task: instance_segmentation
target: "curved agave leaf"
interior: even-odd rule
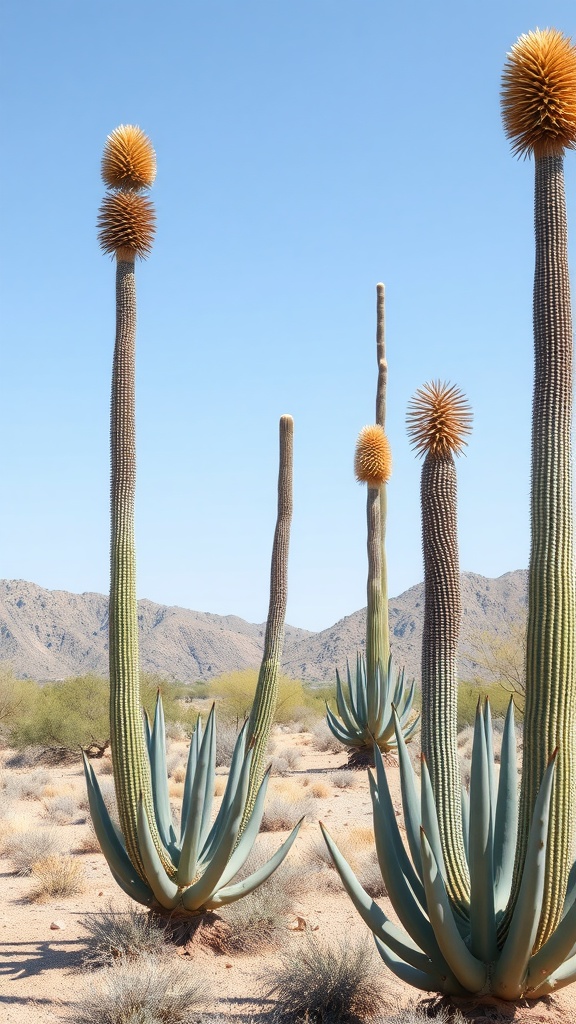
[[[509,897],[512,883],[516,841],[518,814],[517,761],[513,700],[510,700],[503,731],[500,762],[500,772],[496,805],[494,832],[494,858],[495,908],[497,915],[504,911]]]
[[[472,954],[463,940],[453,915],[443,879],[431,846],[422,827],[421,834],[421,852],[428,913],[438,944],[449,966],[461,985],[469,992],[481,992],[484,988],[488,977],[487,966]]]
[[[97,778],[92,767],[89,763],[84,752],[82,752],[90,811],[96,835],[111,872],[121,888],[139,902],[148,905],[153,901],[153,893],[137,873],[127,853],[122,835],[111,819],[102,796]]]
[[[209,717],[195,767],[188,804],[187,819],[185,824],[176,881],[180,887],[189,885],[195,877],[201,845],[201,836],[208,783],[211,792],[213,792],[214,771],[210,772],[215,744],[214,725],[214,708],[212,708]]]
[[[470,784],[470,801],[474,811],[471,817],[469,827],[470,920],[470,947],[473,955],[487,963],[491,962],[497,957],[496,925],[494,905],[493,836],[493,815],[492,811],[493,781],[491,777],[493,765],[489,763],[489,753],[486,740],[486,720],[479,706],[476,713]]]
[[[304,819],[302,817],[288,837],[272,857],[253,873],[234,885],[222,888],[218,887],[213,895],[209,897],[205,904],[206,909],[211,909],[231,903],[249,894],[266,881],[282,862],[288,853],[298,833]]]
[[[137,833],[140,852],[146,873],[147,881],[159,904],[166,909],[174,909],[180,901],[180,891],[177,884],[168,876],[160,860],[151,833],[142,797],[140,794],[137,813]]]
[[[176,847],[176,834],[173,826],[168,789],[168,779],[166,755],[165,724],[161,695],[159,689],[157,695],[154,719],[149,745],[149,752],[151,783],[155,816],[158,829],[162,842],[173,858]]]
[[[518,897],[511,920],[507,938],[501,952],[494,974],[493,991],[502,998],[511,999],[519,998],[525,988],[529,962],[537,933],[542,906],[546,863],[546,853],[551,799],[557,750],[550,760],[538,792],[529,833],[526,857]]]

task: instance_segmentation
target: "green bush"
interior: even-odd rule
[[[218,717],[227,720],[242,721],[248,717],[254,698],[258,675],[257,670],[248,669],[225,674],[213,680],[208,684],[209,696],[218,698]],[[313,721],[325,714],[321,691],[312,691],[299,680],[291,679],[285,676],[280,676],[278,682],[278,700],[274,721],[280,724],[291,723],[307,715]]]
[[[480,698],[483,702],[486,697],[490,700],[492,719],[505,718],[511,695],[503,686],[497,683],[475,683],[461,682],[458,691],[458,731],[469,725],[474,724],[477,705]],[[522,721],[522,713],[516,710],[516,722]]]
[[[107,679],[92,674],[41,685],[29,682],[17,683],[22,689],[22,698],[8,720],[7,736],[10,744],[16,747],[36,746],[75,749],[92,745],[104,746],[109,738],[109,684]],[[153,716],[157,691],[161,690],[166,721],[183,721],[191,727],[196,716],[181,702],[182,685],[151,675],[143,675],[141,679],[143,703],[149,715]]]

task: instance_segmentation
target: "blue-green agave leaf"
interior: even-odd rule
[[[151,835],[148,821],[142,797],[141,795],[138,802],[137,817],[137,833],[140,852],[146,873],[146,879],[155,896],[158,903],[166,909],[173,909],[178,905],[180,896],[178,887],[167,874],[161,862]]]
[[[457,924],[453,915],[443,879],[435,856],[423,828],[421,834],[421,851],[424,882],[429,917],[437,941],[441,951],[450,968],[462,986],[469,992],[477,993],[483,990],[487,980],[487,967],[471,953],[460,934]]]
[[[528,966],[538,929],[542,905],[546,863],[546,854],[550,807],[557,751],[550,760],[542,780],[535,805],[528,838],[527,851],[517,901],[513,912],[507,937],[494,972],[493,992],[504,999],[518,999],[524,990]]]
[[[488,724],[478,705],[475,721],[471,768],[470,799],[472,810],[469,826],[470,904],[470,949],[474,956],[487,963],[492,962],[497,956],[496,922],[494,908],[493,837],[491,766],[488,761],[488,752],[486,739]]]

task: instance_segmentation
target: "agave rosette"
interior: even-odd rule
[[[138,846],[145,871],[145,878],[140,877],[127,852],[123,835],[111,818],[102,796],[95,772],[84,756],[84,766],[91,814],[96,834],[114,879],[130,897],[147,906],[193,913],[202,913],[233,902],[250,893],[265,881],[281,863],[292,845],[301,826],[301,820],[272,857],[246,878],[233,882],[249,855],[259,831],[263,814],[269,771],[265,774],[250,815],[241,832],[241,824],[248,792],[252,749],[246,749],[246,722],[236,741],[227,782],[219,810],[212,822],[216,750],[214,707],[210,712],[204,732],[199,718],[190,742],[179,826],[175,826],[169,800],[164,718],[161,698],[158,694],[153,725],[144,721],[156,826],[172,867],[171,874],[164,868],[153,840],[143,800],[139,799],[137,821]]]
[[[367,894],[323,825],[321,829],[337,870],[354,905],[372,931],[382,959],[399,978],[417,988],[452,995],[491,994],[504,999],[538,998],[576,980],[576,864],[571,871],[561,923],[546,942],[534,952],[543,901],[548,833],[556,754],[551,757],[536,800],[518,899],[509,907],[516,841],[517,807],[517,768],[513,706],[511,702],[505,723],[498,783],[494,767],[489,705],[476,713],[470,789],[463,797],[463,827],[470,880],[469,899],[456,904],[448,895],[436,808],[426,764],[423,759],[420,791],[397,718],[396,729],[407,849],[402,840],[381,756],[375,748],[376,777],[369,775],[378,859],[386,889],[402,927],[396,926]]]

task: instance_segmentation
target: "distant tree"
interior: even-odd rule
[[[483,672],[475,681],[480,684],[483,680],[498,683],[519,698],[519,705],[523,707],[525,688],[526,618],[508,623],[505,632],[484,631],[473,634],[469,640],[469,657]]]

